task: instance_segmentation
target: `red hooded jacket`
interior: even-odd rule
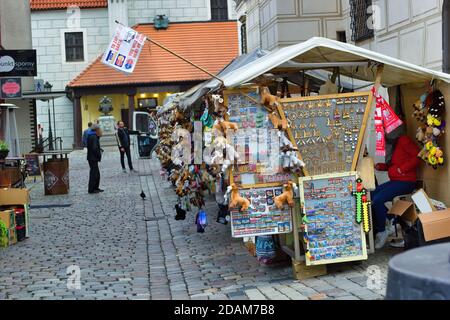
[[[420,162],[418,156],[419,148],[408,136],[404,135],[399,137],[394,149],[390,166],[388,166],[385,164],[377,164],[377,170],[384,171],[388,171],[388,174],[391,181],[398,181],[417,182],[417,168]]]

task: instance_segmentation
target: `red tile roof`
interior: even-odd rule
[[[65,9],[71,6],[77,6],[81,8],[105,8],[109,5],[107,0],[30,0],[30,10],[50,10]]]
[[[144,34],[180,55],[214,74],[218,73],[222,69],[233,59],[238,55],[238,41],[237,22],[228,22],[171,23],[167,30],[157,30],[150,24],[136,26],[134,29]],[[97,59],[67,85],[70,87],[80,87],[139,84],[161,83],[205,80],[210,78],[210,76],[164,50],[147,41],[143,48],[133,73],[129,75],[123,73],[105,65],[101,61],[101,55]]]

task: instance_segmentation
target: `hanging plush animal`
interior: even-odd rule
[[[238,124],[220,119],[216,121],[216,123],[213,128],[214,128],[222,132],[224,136],[226,136],[227,130],[234,130],[234,131],[238,130]]]
[[[283,131],[287,130],[288,124],[286,119],[281,119],[281,118],[277,116],[275,112],[272,113],[268,115],[270,116],[268,116],[274,127],[275,128]]]
[[[278,209],[282,209],[285,203],[287,203],[289,207],[293,207],[294,205],[294,199],[293,201],[294,195],[294,189],[296,188],[296,184],[291,181],[288,182],[288,183],[284,185],[284,192],[278,196],[274,198],[274,201],[275,205]]]
[[[442,117],[445,111],[445,100],[443,95],[439,90],[435,90],[431,93],[430,94],[431,98],[429,100],[427,97],[428,106],[427,104],[428,109],[428,113],[432,115],[433,117],[438,118]]]
[[[250,201],[244,197],[240,196],[238,188],[236,184],[232,184],[231,187],[230,197],[229,206],[231,208],[236,208],[240,207],[240,211],[247,211],[250,205]]]
[[[223,117],[224,115],[228,110],[226,106],[224,104],[224,99],[218,94],[212,94],[211,97],[213,101],[214,109],[214,113],[216,116]]]
[[[420,99],[417,102],[413,104],[413,106],[415,110],[413,113],[413,117],[420,123],[422,123],[426,121],[428,111],[427,110]]]
[[[261,99],[260,103],[265,106],[269,113],[271,113],[275,111],[277,106],[280,104],[279,99],[280,98],[276,96],[271,94],[269,88],[267,87],[259,87],[259,93],[261,97]]]

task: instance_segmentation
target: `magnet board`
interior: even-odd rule
[[[231,137],[227,137],[230,143],[237,148],[244,147],[245,159],[241,159],[238,163],[234,165],[230,171],[230,183],[235,183],[239,185],[243,188],[266,187],[280,186],[293,178],[292,174],[284,172],[281,163],[280,151],[279,145],[273,142],[279,139],[277,133],[268,117],[268,113],[264,106],[259,103],[261,97],[257,92],[257,87],[242,89],[224,90],[224,103],[228,107],[229,121],[237,124],[239,129],[239,133]],[[257,160],[250,162],[249,159],[251,158]]]
[[[367,260],[367,251],[364,231],[362,225],[355,222],[356,200],[352,193],[356,188],[357,172],[345,172],[347,173],[330,174],[299,178],[299,189],[303,212],[304,236],[306,243],[306,266],[363,260]]]
[[[250,201],[250,206],[248,210],[240,213],[239,209],[234,209],[230,210],[232,237],[237,238],[286,233],[292,232],[292,218],[291,209],[286,205],[281,209],[277,209],[274,204],[274,197],[282,193],[282,187],[272,187],[268,188],[244,189],[239,190],[240,195],[246,198]]]
[[[355,171],[372,103],[372,96],[369,91],[360,93],[354,93],[281,99],[282,111],[286,117],[290,126],[288,130],[289,137],[297,146],[304,162],[308,175],[314,175],[340,172]]]

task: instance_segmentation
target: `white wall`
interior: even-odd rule
[[[436,70],[442,70],[442,0],[375,0],[374,4],[379,11],[379,20],[378,27],[375,31],[375,35],[374,39],[362,42],[356,44],[375,51],[419,65]],[[347,6],[349,0],[342,0]],[[350,26],[348,23],[348,33]]]
[[[259,47],[270,50],[280,47],[298,43],[306,40],[314,36],[321,36],[336,39],[336,31],[345,31],[344,19],[342,15],[343,9],[339,0],[247,0],[238,7],[238,17],[247,13],[247,38],[249,51]]]
[[[110,41],[108,13],[106,9],[85,9],[78,13],[65,10],[33,11],[31,15],[32,25],[33,47],[37,50],[38,78],[48,81],[53,85],[52,91],[60,91],[65,89],[66,85],[91,63],[96,57],[104,51]],[[55,99],[56,121],[56,136],[62,137],[66,148],[71,148],[73,141],[73,103],[65,97]],[[85,49],[85,62],[77,63],[65,62],[64,51],[64,39],[62,35],[64,31],[83,31],[86,44]],[[38,101],[37,108],[38,123],[42,124],[45,130],[44,137],[48,137],[48,124],[47,103]]]
[[[152,23],[155,16],[165,14],[171,22],[200,21],[205,21],[210,20],[211,16],[210,4],[210,0],[128,0],[128,17],[130,26],[140,23]],[[236,19],[235,8],[234,10],[235,4],[233,0],[228,0],[228,13],[229,19]]]

